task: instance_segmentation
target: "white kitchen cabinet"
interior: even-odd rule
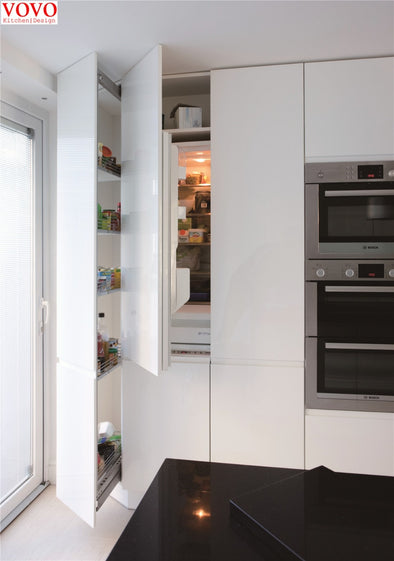
[[[305,63],[305,162],[324,161],[392,159],[394,152],[394,57]]]
[[[305,425],[305,468],[310,469],[322,465],[335,471],[344,472],[394,476],[394,415],[389,413],[350,412],[338,411],[307,410]]]
[[[122,244],[122,264],[124,281],[122,291],[122,337],[125,343],[124,356],[140,365],[148,371],[158,375],[162,369],[163,353],[169,351],[162,346],[169,328],[169,318],[163,316],[163,260],[167,255],[167,250],[164,246],[162,236],[163,210],[162,167],[161,97],[161,47],[152,51],[123,78],[122,83]]]
[[[98,138],[98,114],[97,97],[98,75],[97,55],[93,53],[60,73],[58,77],[58,158],[57,313],[57,496],[91,526],[95,524],[96,510],[120,478],[119,460],[103,481],[98,463],[98,422],[107,420],[122,430],[122,448],[128,448],[131,427],[121,421],[121,400],[127,408],[127,396],[119,364],[104,373],[97,360],[97,313],[105,310],[111,335],[121,336],[125,360],[140,363],[146,376],[160,371],[163,358],[162,335],[165,325],[162,315],[162,211],[161,98],[161,50],[159,46],[125,76],[122,100],[122,188],[117,177],[115,195],[111,185],[110,176],[97,168],[97,154]],[[101,233],[97,231],[98,203],[114,205],[121,192],[122,206],[121,253],[119,247],[119,234]],[[120,260],[122,272],[122,291],[117,294],[99,295],[97,289],[97,265],[115,266],[115,262],[100,264],[99,260]],[[123,489],[122,499],[127,504],[127,489]]]
[[[304,468],[304,371],[302,367],[292,367],[273,365],[267,366],[225,365],[211,364],[211,461],[219,462],[297,468]]]
[[[211,351],[213,364],[217,360],[241,361],[304,361],[303,316],[304,271],[303,134],[303,65],[287,65],[212,71],[211,87],[212,191],[212,265],[211,270],[212,324]]]
[[[123,405],[123,423],[131,429],[127,445],[123,450],[122,484],[129,489],[128,498],[128,508],[135,508],[138,504],[165,458],[169,457],[201,461],[209,461],[209,433],[210,429],[209,394],[209,358],[193,358],[186,359],[172,359],[171,367],[159,377],[147,376],[142,368],[130,362],[124,365],[123,378],[123,395],[128,396]]]

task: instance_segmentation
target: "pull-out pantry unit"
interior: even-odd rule
[[[161,49],[159,45],[124,76],[120,85],[113,83],[99,68],[96,52],[60,72],[58,81],[57,299],[57,496],[92,527],[95,523],[96,512],[111,492],[126,506],[135,506],[144,491],[138,480],[148,472],[139,461],[139,441],[146,433],[159,435],[170,419],[159,412],[160,404],[171,402],[175,394],[168,389],[176,382],[178,389],[189,387],[193,390],[182,402],[186,413],[191,407],[200,412],[184,423],[185,437],[169,438],[157,461],[174,445],[174,453],[192,458],[209,459],[209,356],[184,366],[184,357],[170,368],[171,315],[190,298],[189,269],[177,269],[178,213],[178,152],[172,142],[196,139],[193,132],[183,131],[173,139],[171,132],[162,132],[162,90]],[[142,383],[160,400],[149,417],[150,400],[142,412],[144,400],[136,395]],[[174,79],[166,103],[173,104],[172,95],[179,101],[179,83]],[[168,377],[165,383],[154,384],[155,377],[166,370]],[[196,134],[207,138],[209,127],[202,127]],[[209,74],[201,77],[206,86]],[[161,391],[168,397],[160,399]],[[175,408],[181,407],[178,399]]]
[[[167,251],[163,251],[163,230],[169,226],[162,212],[161,71],[161,49],[157,48],[123,78],[121,100],[119,88],[99,70],[95,52],[61,72],[58,77],[58,113],[57,288],[58,298],[57,323],[57,496],[90,525],[94,526],[96,511],[121,479],[121,450],[127,445],[128,435],[122,424],[122,409],[128,401],[122,383],[122,361],[132,361],[156,375],[163,369],[163,356],[167,362],[169,343],[162,350],[163,330],[169,330],[163,319],[162,272],[169,267]],[[127,490],[117,487],[119,498],[127,505]]]

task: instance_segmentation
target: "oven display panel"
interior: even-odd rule
[[[373,264],[367,263],[369,264],[358,264],[358,278],[362,279],[365,278],[369,278],[384,279],[384,264],[379,264],[371,263]]]

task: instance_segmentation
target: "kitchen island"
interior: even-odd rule
[[[301,559],[307,561],[375,560],[384,561],[394,559],[394,482],[393,478],[341,474],[339,487],[332,485],[332,478],[335,474],[324,468],[309,471],[168,459],[163,464],[107,560],[109,561],[287,561]],[[321,488],[321,481],[330,483],[328,496]],[[355,547],[355,556],[349,556],[349,547]],[[363,499],[365,486],[369,487],[365,503]],[[378,548],[378,556],[370,554]],[[327,551],[327,544],[331,544],[331,549]],[[374,490],[379,492],[373,497]]]

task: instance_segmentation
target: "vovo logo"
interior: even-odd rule
[[[9,1],[1,1],[1,25],[12,25],[31,24],[36,25],[53,24],[57,24],[58,12],[58,1],[39,1],[29,2],[21,1],[17,2]]]

